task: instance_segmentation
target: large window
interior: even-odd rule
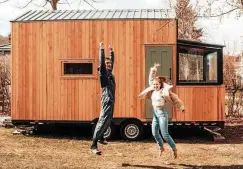
[[[177,84],[222,84],[222,77],[223,79],[222,70],[222,48],[216,48],[201,46],[196,46],[179,44],[178,46],[177,69]]]
[[[95,77],[94,66],[94,60],[92,59],[81,59],[79,60],[63,60],[61,61],[62,69],[62,77],[70,78],[85,77]]]

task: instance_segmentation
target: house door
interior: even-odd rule
[[[157,47],[150,46],[148,47],[146,47],[146,59],[145,64],[146,62],[146,87],[150,86],[149,85],[148,76],[149,76],[150,68],[155,64],[153,63],[158,63],[161,65],[158,67],[157,76],[167,76],[168,78],[168,80],[171,84],[172,78],[172,47],[167,47],[169,46],[163,47],[159,46],[161,47],[155,46]],[[151,100],[146,99],[146,119],[151,119],[153,116],[153,112],[152,104]],[[167,112],[170,120],[172,117],[172,107],[170,104],[166,104],[165,107],[165,109]]]

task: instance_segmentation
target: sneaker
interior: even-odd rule
[[[99,151],[96,147],[95,149],[91,149],[91,152],[97,155],[101,155],[101,151]]]
[[[165,147],[160,147],[159,157],[160,156],[161,156],[165,149],[163,148]]]
[[[105,140],[99,140],[98,142],[103,145],[107,145],[109,143]]]
[[[174,154],[174,159],[178,158],[177,157],[177,149],[175,149],[173,150]]]

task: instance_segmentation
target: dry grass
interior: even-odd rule
[[[166,168],[220,168],[218,167],[227,168],[231,167],[238,168],[243,168],[243,126],[238,126],[232,130],[232,126],[221,131],[227,136],[227,141],[224,143],[214,143],[206,140],[202,141],[193,141],[189,139],[176,139],[179,154],[179,158],[175,160],[172,157],[172,153],[167,144],[165,146],[166,150],[160,158],[158,155],[158,151],[155,143],[153,139],[140,142],[133,142],[115,141],[106,146],[100,146],[100,148],[103,152],[103,156],[96,156],[90,153],[89,148],[91,141],[88,139],[83,139],[75,137],[52,137],[36,136],[12,135],[13,129],[0,128],[0,168],[7,169],[13,169],[22,168],[27,169],[48,168],[72,169],[77,168],[84,168],[91,169],[95,168],[114,169],[146,168],[150,169],[155,168],[161,169]],[[237,131],[238,134],[231,134],[229,133]]]

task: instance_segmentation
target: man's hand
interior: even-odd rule
[[[104,46],[103,42],[100,42],[100,48],[103,49],[103,44]]]
[[[113,50],[111,45],[108,46],[110,47],[108,47],[111,52]]]

